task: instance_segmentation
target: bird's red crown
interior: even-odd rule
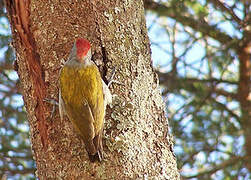
[[[87,54],[91,47],[91,45],[89,41],[85,39],[81,38],[79,40],[78,38],[76,42],[77,54],[78,58],[82,59]]]

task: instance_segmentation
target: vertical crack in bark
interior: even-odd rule
[[[102,70],[104,70],[101,73],[102,78],[105,82],[107,85],[108,81],[106,78],[106,74],[107,76],[108,69],[106,64],[108,63],[107,52],[104,45],[102,35],[100,24],[101,23],[98,17],[97,16],[98,11],[97,9],[97,5],[95,1],[91,2],[93,10],[95,15],[94,17],[98,31],[99,35],[98,33],[98,40],[100,41],[100,45],[99,43],[101,50],[103,62]]]
[[[33,96],[37,101],[37,105],[35,109],[35,115],[37,119],[38,127],[39,132],[41,137],[41,140],[43,147],[47,147],[47,127],[45,113],[47,108],[42,100],[46,97],[46,87],[45,82],[43,78],[43,74],[42,69],[40,62],[40,56],[36,51],[36,47],[35,42],[33,38],[33,35],[29,28],[30,26],[29,18],[30,0],[6,0],[6,6],[8,10],[10,21],[11,19],[13,25],[12,30],[13,34],[19,37],[21,42],[25,48],[26,57],[26,61],[28,65],[28,69],[30,77],[32,82],[33,92]]]
[[[104,48],[101,44],[102,48],[101,46],[102,54],[103,61],[104,63],[103,72],[102,77],[103,75],[103,80],[104,80],[106,84],[108,84],[108,80],[106,79],[106,75],[108,71],[108,69],[106,65],[108,61],[107,54],[105,47]],[[102,42],[100,39],[101,43],[102,45]]]

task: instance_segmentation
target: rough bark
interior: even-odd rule
[[[164,107],[158,87],[158,79],[152,68],[150,56],[150,51],[146,28],[142,1],[127,0],[123,1],[115,1],[95,0],[91,1],[63,0],[59,2],[55,0],[47,1],[38,0],[34,1],[26,0],[7,0],[6,3],[13,34],[13,44],[15,48],[17,57],[18,72],[23,88],[23,97],[28,115],[30,127],[30,137],[34,156],[37,166],[37,176],[41,179],[139,179],[147,178],[166,179],[179,179],[175,158],[172,152],[172,139],[168,131],[168,123],[164,113]],[[89,39],[92,44],[93,56],[104,78],[109,76],[113,67],[117,68],[115,79],[123,84],[112,84],[113,104],[108,110],[106,118],[104,143],[105,147],[105,160],[101,163],[90,163],[83,147],[83,143],[74,130],[68,119],[60,120],[57,109],[55,117],[50,118],[51,105],[43,101],[44,98],[57,99],[58,95],[58,74],[62,63],[66,60],[73,43],[77,37],[84,37]]]

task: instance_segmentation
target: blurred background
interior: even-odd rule
[[[250,173],[251,167],[247,160],[246,142],[248,137],[246,132],[251,126],[245,121],[249,118],[247,105],[251,98],[239,93],[240,89],[246,89],[250,91],[250,79],[243,78],[244,70],[239,68],[245,59],[241,59],[247,43],[251,43],[251,1],[223,0],[145,0],[147,26],[151,43],[153,65],[159,75],[163,98],[166,104],[166,112],[175,142],[175,152],[179,169],[183,179],[251,179]],[[0,179],[34,179],[35,165],[32,157],[29,139],[29,127],[26,118],[24,105],[20,91],[17,73],[13,69],[13,64],[15,57],[11,44],[11,35],[10,28],[3,2],[0,0]]]

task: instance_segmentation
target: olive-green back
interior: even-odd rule
[[[69,66],[65,65],[61,70],[60,76],[60,80],[61,96],[64,102],[65,108],[66,113],[71,121],[72,121],[74,126],[80,131],[80,133],[84,138],[93,139],[102,128],[103,126],[105,112],[104,111],[104,101],[103,97],[102,80],[98,68],[94,65],[84,66],[80,67],[76,66]],[[91,110],[91,114],[86,105],[87,101]],[[90,128],[93,128],[94,125],[94,132],[92,133]],[[94,118],[90,117],[92,112],[93,117]],[[93,123],[93,127],[91,124],[88,123]]]

